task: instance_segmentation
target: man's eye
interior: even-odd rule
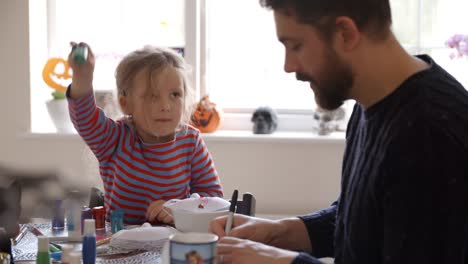
[[[302,47],[302,45],[300,44],[294,44],[296,45],[292,45],[291,50],[296,52],[300,50]]]

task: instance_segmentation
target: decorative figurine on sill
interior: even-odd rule
[[[254,124],[253,129],[253,133],[256,134],[270,134],[274,132],[277,128],[278,124],[278,118],[276,112],[270,107],[266,106],[264,107],[260,107],[256,109],[252,116],[251,120]]]
[[[70,81],[71,81],[72,75],[71,70],[68,63],[65,59],[58,57],[54,57],[47,60],[42,72],[42,76],[44,81],[48,86],[54,90],[52,94],[53,99],[57,100],[58,99],[65,99],[65,92]]]
[[[216,131],[219,127],[221,123],[222,119],[222,110],[217,108],[215,103],[211,102],[208,96],[204,96],[198,103],[194,112],[191,117],[191,123],[203,133],[210,133]]]
[[[43,79],[47,86],[53,90],[51,99],[46,101],[47,110],[58,133],[74,133],[75,131],[68,114],[68,105],[65,99],[65,93],[68,85],[71,81],[72,77],[72,71],[67,60],[59,57],[55,57],[48,59],[43,69],[42,74]]]
[[[322,108],[318,107],[314,113],[313,118],[314,116],[314,130],[320,135],[327,135],[335,131],[344,131],[346,126],[345,121],[346,123],[345,116],[345,110],[343,107],[333,110],[326,110]]]

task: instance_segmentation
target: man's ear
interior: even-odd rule
[[[354,20],[348,17],[344,16],[340,16],[336,18],[336,32],[335,36],[337,39],[339,44],[341,49],[346,52],[351,51],[357,47],[361,39],[361,33],[359,29]]]
[[[128,115],[132,114],[131,113],[131,108],[130,104],[127,100],[127,97],[123,95],[119,95],[118,102],[119,100],[119,105],[121,109],[123,114]]]

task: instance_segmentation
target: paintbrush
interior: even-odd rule
[[[12,239],[13,244],[16,245],[17,245],[22,238],[23,238],[26,233],[27,233],[28,229],[26,225],[21,225],[19,233]]]

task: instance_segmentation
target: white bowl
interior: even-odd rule
[[[172,214],[173,212],[174,221],[176,229],[183,232],[208,232],[209,228],[210,221],[219,216],[224,216],[228,214],[229,210],[225,210],[212,212],[198,212],[190,211],[182,209],[173,209]]]

